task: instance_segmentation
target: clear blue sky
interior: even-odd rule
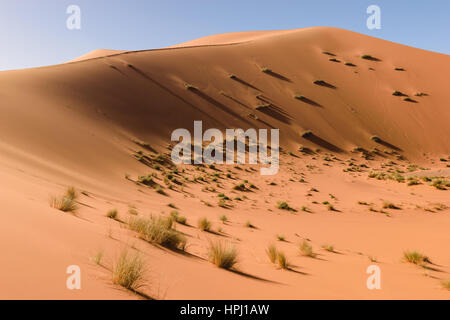
[[[424,49],[450,54],[450,0],[318,0],[140,0],[0,0],[0,70],[39,66],[60,63],[74,58],[98,48],[129,50],[137,50],[163,47],[213,34],[240,31],[290,29],[314,26],[332,26],[348,29],[392,41]],[[367,15],[366,10],[372,3],[381,7],[382,30],[369,30],[366,26]],[[81,30],[67,30],[66,21],[69,16],[65,11],[71,3],[81,7]]]

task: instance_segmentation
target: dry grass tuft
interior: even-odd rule
[[[113,267],[113,283],[121,286],[125,288],[130,290],[135,291],[144,286],[144,280],[145,282],[144,274],[145,264],[143,258],[139,254],[131,255],[127,250],[123,250],[117,262]]]
[[[149,242],[158,244],[162,246],[166,247],[170,249],[174,249],[185,250],[187,240],[182,234],[173,229],[173,224],[174,220],[172,218],[158,217],[159,218],[152,217],[148,218],[136,217],[131,217],[129,221],[129,228],[134,231],[140,234],[141,238]]]
[[[76,200],[78,197],[78,195],[74,187],[69,187],[66,192],[65,194],[60,197],[52,197],[50,201],[50,203],[51,207],[64,212],[75,212],[78,208],[78,204],[77,206]]]
[[[237,262],[237,257],[238,253],[235,247],[231,245],[221,241],[213,242],[211,241],[209,245],[208,251],[208,255],[210,262],[220,268],[227,269],[231,269]]]
[[[299,245],[299,249],[302,255],[305,256],[309,257],[314,258],[318,255],[314,253],[311,245],[305,240]]]

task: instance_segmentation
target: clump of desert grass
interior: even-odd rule
[[[228,222],[228,219],[226,215],[222,215],[220,216],[220,220],[223,224],[227,224],[225,223]]]
[[[389,201],[385,201],[383,204],[383,208],[386,209],[393,209],[397,210],[401,209],[400,207]]]
[[[173,210],[170,214],[170,215],[173,220],[174,221],[182,225],[186,225],[187,223],[187,218],[183,216],[181,216],[177,210]]]
[[[106,213],[106,217],[110,219],[116,220],[118,217],[118,210],[116,209],[112,209],[110,210]]]
[[[322,248],[327,251],[330,252],[334,253],[335,252],[334,247],[333,245],[325,244],[321,246],[323,247]]]
[[[421,266],[423,266],[428,263],[431,263],[430,259],[426,256],[416,251],[405,251],[403,255],[403,257],[404,261]]]
[[[136,210],[138,209],[133,205],[129,205],[128,212],[131,215],[137,216],[140,213]]]
[[[174,221],[172,217],[158,217],[150,216],[149,218],[137,217],[131,217],[128,224],[130,229],[138,233],[142,239],[151,243],[155,243],[168,248],[171,249],[185,250],[186,244],[187,242],[186,237],[174,229]]]
[[[305,240],[299,245],[299,248],[300,252],[303,256],[312,257],[310,258],[314,258],[318,255],[317,254],[313,252],[313,249],[311,245]]]
[[[450,290],[450,280],[445,280],[441,282],[442,287],[445,289]]]
[[[286,241],[286,239],[284,235],[280,234],[279,234],[276,236],[277,240],[282,242]]]
[[[266,253],[271,263],[278,264],[278,266],[282,269],[289,269],[289,264],[286,255],[282,252],[277,249],[275,245],[271,244],[266,248]]]
[[[289,263],[286,256],[283,252],[279,251],[277,256],[277,260],[278,266],[282,269],[289,269]]]
[[[198,228],[202,231],[209,232],[211,229],[212,223],[205,217],[199,219],[197,224]]]
[[[275,245],[271,244],[271,246],[270,244],[266,250],[267,255],[269,259],[272,263],[275,263],[277,259],[278,251]]]
[[[63,195],[59,197],[53,197],[51,198],[50,203],[51,207],[64,212],[75,212],[78,208],[78,206],[76,200],[78,197],[78,195],[74,187],[69,187],[64,195]]]
[[[95,264],[100,265],[101,265],[104,253],[103,250],[99,249],[94,257],[92,257],[92,260]]]
[[[208,255],[209,261],[215,265],[220,268],[227,269],[231,269],[237,263],[237,259],[238,253],[236,248],[232,245],[228,243],[220,241],[215,241],[217,242],[210,241],[208,251]]]
[[[244,225],[247,229],[248,228],[255,229],[256,227],[250,222],[252,221],[246,221]]]
[[[195,86],[191,84],[187,83],[185,83],[184,86],[186,90],[188,90],[195,91],[199,89]]]
[[[143,259],[140,254],[130,254],[127,250],[123,250],[113,268],[112,274],[113,278],[113,283],[135,292],[144,286],[145,279],[144,275],[145,269],[145,263]]]
[[[290,207],[288,203],[287,202],[283,202],[279,201],[277,204],[277,208],[282,210],[286,210],[291,212],[295,212],[296,210]]]

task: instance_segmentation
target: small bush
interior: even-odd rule
[[[173,229],[173,219],[171,218],[157,217],[159,218],[152,217],[148,218],[132,217],[129,221],[129,228],[134,231],[140,234],[141,237],[148,242],[155,243],[170,249],[178,249],[183,250],[185,249],[187,240],[182,234]]]
[[[208,255],[210,262],[220,268],[227,269],[231,269],[237,262],[237,257],[238,253],[235,247],[229,244],[219,241],[215,242],[210,242],[208,251]]]
[[[103,250],[99,250],[96,255],[92,258],[93,262],[97,264],[97,265],[101,265],[101,263],[103,256]]]
[[[450,290],[450,280],[446,280],[448,281],[442,281],[441,284],[444,289]]]
[[[245,226],[247,228],[255,228],[255,227],[250,221],[246,221]]]
[[[291,208],[287,202],[283,202],[279,201],[277,204],[277,208],[283,210],[292,211],[296,211],[292,208]]]
[[[117,209],[112,209],[108,211],[106,215],[107,218],[114,219],[114,220],[117,219],[118,215],[118,213]]]
[[[186,90],[189,90],[194,91],[199,89],[193,85],[189,84],[190,83],[185,83],[184,87],[185,87]]]
[[[375,135],[371,137],[371,140],[378,143],[382,141],[378,136]]]
[[[129,214],[134,215],[138,215],[139,213],[136,208],[135,206],[131,205],[130,204],[128,211]]]
[[[50,203],[51,207],[64,212],[75,212],[78,208],[78,204],[77,206],[76,200],[78,196],[74,188],[73,187],[69,187],[64,195],[58,198],[59,197],[52,197]]]
[[[267,73],[271,73],[272,71],[270,68],[266,67],[262,67],[261,70],[262,72]]]
[[[204,231],[209,232],[211,228],[211,223],[208,219],[204,217],[205,218],[200,218],[198,221],[198,228],[202,231]]]
[[[278,241],[285,241],[286,239],[284,235],[279,234],[275,237],[277,237]]]
[[[420,253],[416,251],[405,251],[403,256],[405,261],[411,263],[418,265],[423,265],[431,262],[429,258]]]
[[[302,132],[301,136],[304,138],[306,138],[312,136],[313,134],[311,130],[307,130],[303,132]]]
[[[272,244],[271,246],[270,244],[266,250],[266,252],[270,261],[273,263],[275,263],[277,259],[278,253],[278,251],[275,245]]]
[[[281,269],[289,269],[289,264],[287,258],[283,252],[279,251],[277,255],[277,262],[278,264]]]
[[[334,246],[332,245],[322,245],[322,248],[327,251],[332,252],[334,252]]]
[[[300,251],[303,256],[312,257],[310,258],[315,258],[316,256],[316,255],[313,251],[312,247],[305,239],[299,246]]]
[[[187,218],[183,216],[180,216],[178,211],[175,210],[170,213],[172,219],[176,222],[183,225],[186,225],[187,221]]]
[[[385,201],[383,204],[383,208],[386,209],[394,209],[398,210],[401,209],[401,208],[397,206],[393,203],[388,201]]]
[[[226,215],[221,215],[220,217],[220,221],[224,224],[229,221],[228,220],[228,219]]]
[[[144,280],[145,282],[144,274],[145,264],[141,256],[138,254],[131,256],[126,249],[121,254],[117,262],[113,268],[113,283],[121,286],[125,288],[130,290],[135,291],[144,286]]]

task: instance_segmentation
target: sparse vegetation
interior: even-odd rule
[[[229,221],[228,220],[228,219],[226,215],[221,215],[220,217],[220,221],[224,224]]]
[[[187,242],[186,238],[180,233],[173,229],[173,218],[159,217],[155,217],[151,216],[150,218],[131,217],[129,221],[129,228],[139,234],[141,238],[149,242],[158,244],[167,248],[184,250]]]
[[[334,246],[332,245],[324,244],[326,245],[322,245],[322,248],[327,251],[330,252],[335,252],[334,250]]]
[[[116,209],[112,209],[107,212],[106,217],[114,220],[118,218],[118,210]]]
[[[198,219],[198,225],[197,223],[198,228],[202,231],[209,232],[211,229],[212,223],[205,217]]]
[[[235,247],[227,243],[221,241],[213,242],[209,242],[208,255],[210,262],[220,268],[227,269],[231,269],[237,262],[237,258],[238,254]]]
[[[194,91],[199,89],[193,85],[189,84],[190,83],[185,83],[184,87],[185,87],[186,90],[189,90]]]
[[[100,265],[101,265],[102,259],[104,254],[103,250],[98,250],[97,254],[92,258],[92,260],[95,264]]]
[[[278,234],[277,237],[278,241],[286,241],[286,239],[284,235]]]
[[[123,250],[116,264],[114,265],[112,275],[113,273],[113,283],[121,286],[125,288],[130,290],[135,291],[139,289],[144,286],[145,277],[144,279],[145,264],[143,259],[138,253],[131,255],[127,250]]]
[[[403,255],[404,260],[407,262],[418,265],[422,266],[426,264],[427,263],[431,263],[430,259],[426,256],[416,251],[405,251]]]
[[[170,213],[172,220],[182,225],[186,225],[187,221],[187,218],[183,216],[180,216],[178,211],[175,210]]]
[[[371,137],[371,140],[378,143],[382,141],[378,136],[375,135]]]
[[[252,221],[245,221],[247,222],[243,225],[247,228],[251,228],[253,229],[256,227],[250,222]]]
[[[313,251],[312,246],[305,240],[299,245],[299,249],[302,255],[305,256],[309,257],[314,258],[317,256]]]
[[[266,252],[270,261],[273,263],[275,263],[277,259],[278,251],[275,245],[271,244],[271,246],[270,244],[266,250]]]
[[[286,256],[283,252],[279,251],[277,253],[277,260],[278,266],[282,269],[289,269],[289,264]]]
[[[395,209],[397,210],[402,209],[393,203],[389,201],[385,201],[383,204],[383,208],[386,209]]]
[[[277,204],[277,208],[282,210],[286,210],[291,212],[295,212],[295,209],[291,208],[287,202],[283,202],[279,201]]]
[[[312,136],[313,134],[311,130],[307,130],[303,132],[302,132],[301,136],[304,138],[306,138]]]
[[[445,280],[441,282],[442,287],[445,289],[450,290],[450,280]]]
[[[51,207],[64,212],[75,212],[78,208],[78,206],[76,200],[78,196],[76,191],[73,187],[69,187],[66,192],[65,194],[60,197],[52,197],[50,203]]]

